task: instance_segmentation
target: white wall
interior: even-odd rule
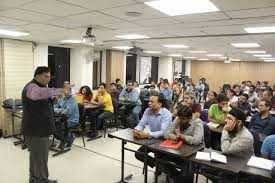
[[[169,82],[172,82],[173,76],[173,61],[172,57],[161,57],[159,58],[158,77],[158,81],[161,78],[165,78],[169,80]]]
[[[34,69],[39,66],[48,66],[48,45],[46,44],[38,44],[34,49]]]
[[[92,60],[89,59],[90,48],[72,48],[70,54],[70,82],[74,83],[75,85],[75,90],[78,90],[81,86],[86,85],[90,86],[92,89],[93,75],[93,64]]]

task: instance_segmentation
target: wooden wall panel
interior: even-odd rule
[[[120,78],[123,84],[124,80],[124,67],[126,63],[124,58],[125,56],[124,52],[119,51],[107,50],[106,55],[106,82],[109,83],[114,82],[116,78]]]
[[[261,81],[265,80],[270,82],[271,84],[275,84],[275,63],[257,62],[233,62],[229,64],[226,64],[222,62],[212,61],[191,61],[191,76],[194,82],[197,83],[199,78],[203,77],[207,78],[207,81],[210,85],[211,89],[218,91],[219,87],[226,83],[234,84],[239,83],[244,80],[258,81],[259,80]]]

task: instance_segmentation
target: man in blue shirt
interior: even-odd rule
[[[172,121],[172,114],[165,108],[165,104],[166,100],[162,94],[158,94],[150,96],[149,103],[149,108],[146,109],[141,120],[134,130],[134,137],[140,139],[160,138],[163,137],[170,124]],[[135,155],[138,160],[143,161],[144,161],[144,155],[141,153],[144,153],[144,147],[142,146]],[[153,158],[149,156],[148,159],[148,165],[152,167],[154,167],[154,160]],[[143,130],[147,127],[147,132]]]
[[[164,96],[167,102],[169,110],[172,106],[172,102],[173,92],[169,85],[169,83],[167,79],[165,79],[163,83],[163,89],[160,90],[160,94],[161,92]]]
[[[59,113],[64,114],[67,116],[67,127],[70,128],[76,127],[79,123],[79,110],[78,105],[71,93],[71,88],[67,87],[65,87],[64,91],[65,95],[63,98],[59,99],[58,103],[55,106],[55,112]],[[68,148],[69,147],[71,146],[73,142],[75,137],[69,132],[67,135],[66,140]]]
[[[264,158],[268,159],[275,160],[275,135],[271,135],[267,137],[266,138],[263,143],[261,149],[261,154]]]
[[[120,94],[119,97],[119,101],[122,102],[129,102],[130,104],[134,106],[131,113],[132,113],[133,117],[133,118],[135,125],[139,122],[139,115],[141,111],[141,105],[140,96],[139,92],[135,89],[132,81],[128,81],[127,84],[127,88],[124,88]]]
[[[248,127],[254,137],[254,147],[255,153],[256,155],[260,155],[260,153],[261,145],[266,136],[267,136],[271,135],[275,133],[275,118],[271,116],[270,112],[269,112],[271,108],[271,102],[267,100],[263,99],[258,104],[259,113],[254,115],[251,119],[251,120]]]

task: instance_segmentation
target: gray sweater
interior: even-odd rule
[[[229,154],[233,155],[246,157],[250,156],[254,154],[253,141],[253,137],[246,127],[243,127],[242,129],[233,136],[230,136],[228,132],[225,130],[223,130],[221,140],[221,149],[224,154]]]
[[[184,138],[186,143],[192,145],[198,145],[203,143],[204,135],[204,131],[203,127],[202,122],[201,120],[197,118],[198,119],[192,119],[191,123],[190,121],[190,126],[182,132],[182,134]],[[165,138],[168,139],[171,135],[175,134],[175,131],[178,127],[179,129],[179,124],[178,124],[175,119],[174,121],[169,127],[166,134],[165,133]]]

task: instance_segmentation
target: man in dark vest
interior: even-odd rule
[[[27,84],[26,85],[23,90],[22,93],[23,115],[22,124],[23,135],[25,136],[26,143],[30,152],[30,167],[29,165],[30,176],[29,183],[57,183],[57,180],[48,180],[48,166],[49,140],[49,136],[53,133],[54,127],[53,114],[53,108],[52,99],[59,96],[63,93],[63,89],[49,88],[47,86],[51,78],[50,71],[48,67],[37,67],[34,75],[34,79]]]

